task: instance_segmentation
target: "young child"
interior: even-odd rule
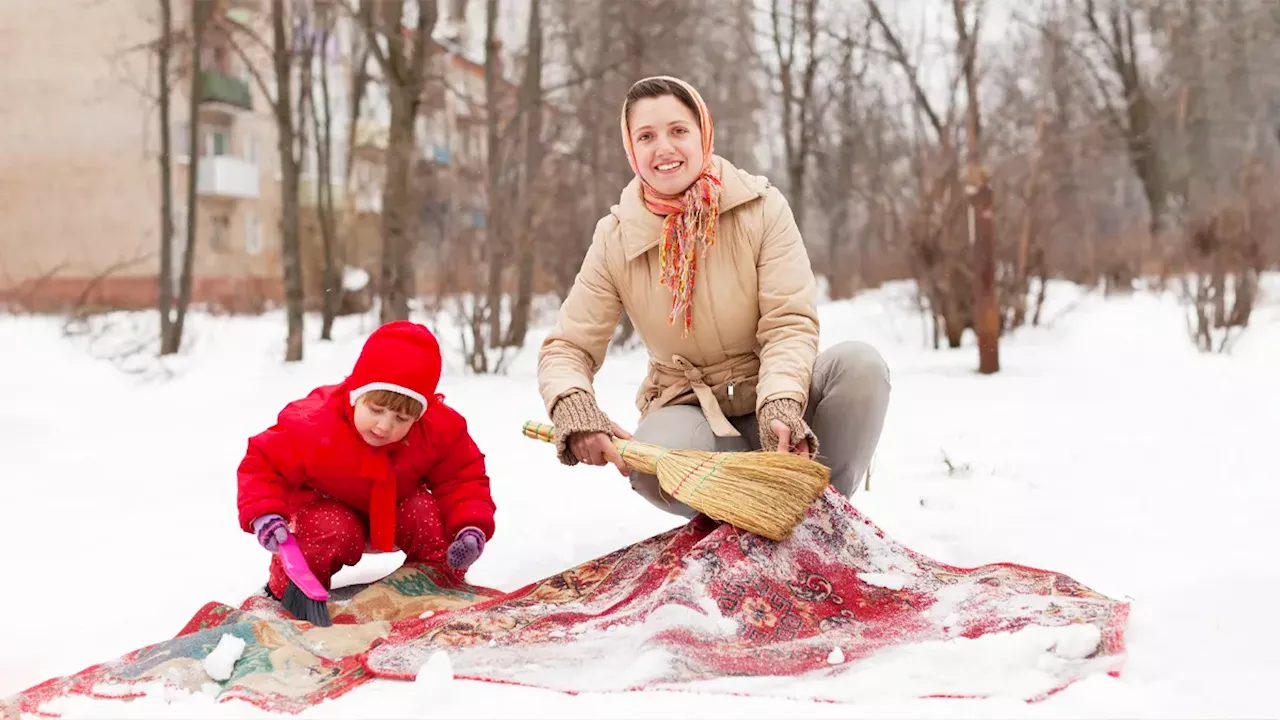
[[[399,321],[384,324],[369,336],[350,375],[341,384],[321,386],[285,407],[272,427],[249,439],[247,452],[238,468],[238,507],[240,528],[255,535],[262,546],[272,553],[267,590],[277,599],[282,599],[288,580],[276,549],[292,533],[312,572],[327,589],[339,568],[355,565],[365,552],[404,551],[408,562],[447,563],[459,577],[477,560],[494,531],[494,508],[483,455],[468,434],[465,419],[435,394],[441,373],[441,356],[437,339],[421,324]]]

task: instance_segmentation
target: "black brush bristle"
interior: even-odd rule
[[[291,579],[287,585],[281,603],[283,607],[297,619],[308,622],[320,627],[330,627],[332,622],[326,602],[308,598]]]

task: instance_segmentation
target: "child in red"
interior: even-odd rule
[[[447,563],[460,577],[480,555],[494,531],[494,506],[482,454],[468,434],[465,419],[435,394],[441,373],[441,356],[436,338],[422,325],[398,320],[379,327],[367,340],[351,374],[340,384],[317,387],[306,397],[287,404],[272,427],[252,437],[238,471],[238,507],[240,528],[256,535],[263,547],[272,553],[267,589],[277,600],[283,597],[288,580],[276,552],[291,531],[312,572],[327,589],[339,568],[356,564],[365,552],[404,551],[408,562]]]

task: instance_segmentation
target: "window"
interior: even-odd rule
[[[213,218],[211,225],[210,247],[217,252],[224,252],[228,249],[229,219],[226,215],[218,215]]]
[[[213,156],[223,156],[228,154],[230,146],[230,137],[226,130],[218,128],[206,130],[204,136],[204,156],[208,157]]]
[[[251,164],[257,165],[258,161],[258,145],[256,136],[250,135],[245,135],[243,141],[243,155],[245,160]]]
[[[262,244],[260,230],[260,224],[257,217],[251,213],[246,213],[244,225],[244,246],[247,253],[255,256],[261,253],[262,249]]]

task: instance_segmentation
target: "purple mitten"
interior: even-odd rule
[[[252,526],[255,532],[259,543],[267,550],[272,553],[277,552],[280,543],[285,541],[289,535],[286,523],[283,517],[277,514],[267,514],[256,518],[252,522]]]
[[[456,570],[464,570],[468,568],[480,557],[485,545],[485,536],[479,529],[472,527],[467,527],[458,532],[454,540],[447,549],[447,561],[450,567]]]

